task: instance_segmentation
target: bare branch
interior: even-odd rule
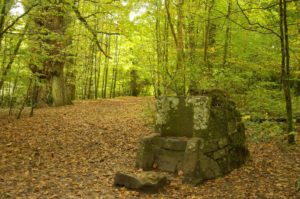
[[[274,33],[272,32],[265,32],[258,30],[260,29],[251,28],[244,26],[244,25],[237,22],[233,20],[229,17],[228,19],[233,23],[237,25],[243,29],[246,30],[259,33],[262,34],[272,34],[280,38],[281,38],[279,34],[275,32]],[[221,11],[215,9],[215,11],[219,12],[221,14],[225,17],[227,17],[227,14],[226,14]]]

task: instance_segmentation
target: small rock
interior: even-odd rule
[[[159,172],[158,172],[146,171],[148,172],[144,172],[137,174],[133,174],[121,172],[117,172],[114,179],[114,185],[119,186],[123,186],[129,189],[134,189],[147,192],[156,192],[165,185],[167,184],[167,177],[166,175]]]

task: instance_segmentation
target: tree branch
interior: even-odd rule
[[[106,57],[111,58],[103,49],[101,46],[97,36],[97,32],[92,28],[91,27],[88,23],[85,18],[84,19],[77,7],[73,4],[70,4],[69,2],[69,4],[76,15],[77,18],[85,27],[92,35],[94,40],[95,41],[98,48]]]
[[[4,83],[5,79],[13,64],[15,60],[15,58],[16,58],[20,48],[23,41],[26,33],[28,29],[28,24],[26,24],[23,32],[21,36],[20,36],[15,48],[12,55],[11,56],[9,62],[6,67],[5,67],[0,80],[0,90],[1,90]]]
[[[14,21],[0,32],[0,38],[2,38],[5,33],[11,28],[22,18],[26,15],[35,7],[39,5],[39,3],[37,3],[32,6],[21,15],[17,17]]]
[[[237,25],[243,29],[246,30],[259,33],[262,34],[272,34],[279,38],[281,38],[281,36],[277,33],[275,31],[271,32],[270,31],[268,32],[264,32],[257,29],[250,28],[245,26],[241,24],[236,21],[235,21],[229,17],[227,18],[233,23]],[[227,14],[226,14],[221,11],[215,9],[215,11],[216,11],[223,15],[223,17],[227,17]]]
[[[177,39],[173,23],[172,22],[170,13],[169,8],[169,0],[165,0],[165,6],[167,14],[167,16],[171,30],[176,46],[178,45]]]
[[[262,29],[264,29],[275,35],[280,38],[280,35],[272,29],[265,26],[264,26],[258,22],[255,23],[251,22],[250,18],[247,15],[239,3],[239,1],[237,0],[236,2],[238,6],[241,11],[241,12],[246,19],[249,25],[256,26],[257,26]],[[273,7],[277,5],[277,3],[272,5],[271,5],[265,8],[267,9]]]

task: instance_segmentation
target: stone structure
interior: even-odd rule
[[[241,117],[235,106],[234,102],[230,101],[226,93],[220,90],[204,91],[199,95],[184,97],[161,97],[157,102],[157,110],[156,131],[157,133],[141,138],[137,155],[136,166],[145,170],[150,170],[156,167],[162,171],[175,172],[183,172],[185,181],[194,184],[200,183],[204,180],[211,179],[222,176],[239,167],[243,164],[249,155],[249,153],[245,145],[245,130],[244,125],[241,121]]]

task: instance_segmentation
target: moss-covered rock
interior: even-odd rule
[[[163,136],[173,136],[177,137],[181,136],[192,137],[193,125],[193,112],[191,107],[186,105],[185,101],[185,97],[160,97],[157,103],[156,131],[160,133]]]
[[[198,156],[200,148],[201,144],[202,146],[201,139],[199,138],[191,138],[187,143],[187,144],[184,155],[183,166],[184,178],[185,182],[187,182],[195,185],[200,183],[204,180],[203,179],[200,172],[200,168],[199,166],[200,164]]]
[[[159,134],[155,133],[148,136],[141,138],[139,144],[138,150],[136,158],[136,167],[141,168],[144,170],[151,170],[154,162],[154,155],[153,142],[154,138],[160,137],[159,136]]]
[[[154,165],[157,165],[154,167],[156,167],[161,170],[171,172],[176,172],[182,169],[182,164],[184,155],[184,151],[180,151],[168,150],[161,148],[155,150],[154,161]]]
[[[213,179],[222,176],[222,172],[221,169],[216,161],[216,160],[213,159],[207,156],[201,152],[199,152],[199,157],[198,155],[199,161],[199,168],[202,178],[206,180]]]

